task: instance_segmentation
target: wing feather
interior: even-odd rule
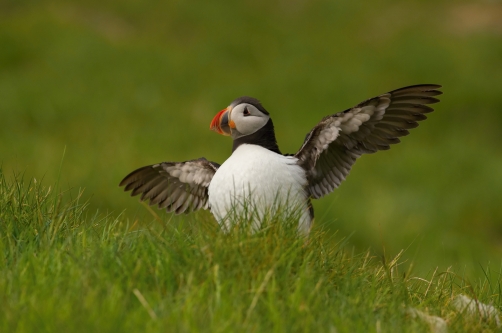
[[[165,162],[140,168],[127,175],[118,186],[125,186],[124,191],[131,191],[131,196],[135,196],[141,194],[140,201],[149,201],[149,205],[158,205],[159,208],[164,208],[169,212],[174,212],[178,214],[191,212],[201,208],[208,209],[208,187],[213,176],[219,167],[216,163],[208,161],[204,158],[197,159],[183,162]]]
[[[390,149],[390,145],[400,143],[399,137],[409,135],[409,130],[417,127],[419,121],[427,119],[425,114],[434,111],[428,104],[438,103],[439,99],[434,97],[442,94],[440,85],[428,84],[406,87],[369,99],[348,110],[323,118],[320,123],[308,133],[302,146],[295,155],[298,159],[298,164],[305,169],[308,181],[308,190],[312,198],[319,198],[333,191],[346,178],[357,158],[364,154]]]

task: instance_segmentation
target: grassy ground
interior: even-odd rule
[[[162,223],[150,227],[151,213],[117,186],[122,177],[137,167],[162,161],[181,161],[203,156],[221,164],[230,154],[230,141],[207,130],[212,117],[240,94],[258,97],[272,114],[281,150],[292,153],[298,149],[305,135],[323,116],[346,109],[367,98],[403,86],[419,83],[444,84],[442,101],[424,123],[390,151],[360,158],[342,186],[329,196],[315,202],[317,232],[327,234],[323,241],[334,243],[344,240],[348,258],[356,263],[361,252],[375,258],[400,256],[405,266],[413,265],[412,273],[428,280],[436,270],[443,273],[450,268],[476,287],[488,280],[493,287],[499,285],[502,253],[502,172],[501,133],[502,77],[502,6],[499,2],[413,1],[398,3],[388,0],[367,3],[354,1],[255,1],[194,3],[187,1],[50,1],[8,0],[0,2],[0,165],[9,180],[17,173],[52,185],[60,178],[60,187],[74,197],[83,189],[82,199],[89,207],[80,227],[60,244],[82,244],[78,251],[98,250],[103,245],[90,235],[102,235],[110,248],[123,237],[123,244],[136,244],[135,237],[153,237],[150,229],[162,234],[159,248],[172,236],[164,228],[197,237],[198,223],[215,224],[210,215],[202,213],[180,218],[157,212]],[[115,283],[106,273],[98,269],[103,283]],[[90,221],[96,213],[101,221],[94,230]],[[9,292],[28,290],[28,281]],[[97,268],[99,256],[86,263]],[[12,280],[23,272],[11,270]],[[20,307],[9,316],[22,315]],[[3,224],[16,225],[14,221],[4,220]],[[35,232],[32,225],[22,232]],[[431,309],[443,309],[444,302]],[[112,223],[120,213],[120,223]]]
[[[0,253],[0,328],[2,332],[163,332],[167,331],[184,332],[301,332],[305,331],[352,332],[430,332],[432,325],[413,314],[419,311],[423,315],[442,317],[435,322],[433,332],[446,332],[440,329],[447,325],[451,332],[496,331],[497,321],[477,311],[470,315],[454,306],[456,295],[467,294],[478,301],[501,306],[500,285],[491,285],[485,280],[471,285],[452,271],[437,272],[427,277],[417,277],[399,257],[377,258],[369,253],[353,253],[344,242],[338,243],[318,229],[306,240],[296,236],[297,220],[271,220],[257,233],[252,235],[237,227],[229,234],[222,233],[207,216],[188,217],[181,223],[170,223],[158,217],[144,226],[123,217],[94,215],[79,196],[71,199],[35,182],[6,181],[0,173]]]

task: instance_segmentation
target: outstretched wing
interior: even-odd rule
[[[300,150],[294,155],[299,159],[298,163],[306,170],[309,194],[314,198],[319,198],[333,191],[346,177],[357,158],[364,154],[390,149],[390,144],[400,143],[399,137],[410,134],[408,130],[418,126],[418,121],[426,119],[425,114],[434,110],[426,104],[432,104],[440,101],[433,97],[442,94],[440,85],[430,84],[425,84],[406,87],[369,99],[348,110],[323,118],[321,122],[309,132]]]
[[[220,165],[209,161],[204,158],[197,159],[183,162],[165,162],[140,168],[127,175],[118,186],[125,186],[125,191],[132,191],[131,196],[141,195],[140,201],[149,200],[149,205],[157,205],[160,209],[164,208],[169,212],[175,212],[176,214],[187,213],[203,208],[208,210],[208,188],[213,176]]]

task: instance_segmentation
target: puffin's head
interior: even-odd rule
[[[257,99],[250,97],[240,97],[232,102],[229,106],[218,113],[213,119],[210,125],[210,129],[220,134],[224,135],[231,136],[233,140],[255,133],[266,125],[270,118],[269,114]]]

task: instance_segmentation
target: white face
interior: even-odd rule
[[[240,137],[252,134],[254,133],[266,125],[270,117],[259,110],[254,106],[250,104],[246,103],[241,103],[232,108],[229,121],[233,121],[235,125],[235,128],[231,130],[231,135],[234,140]]]

